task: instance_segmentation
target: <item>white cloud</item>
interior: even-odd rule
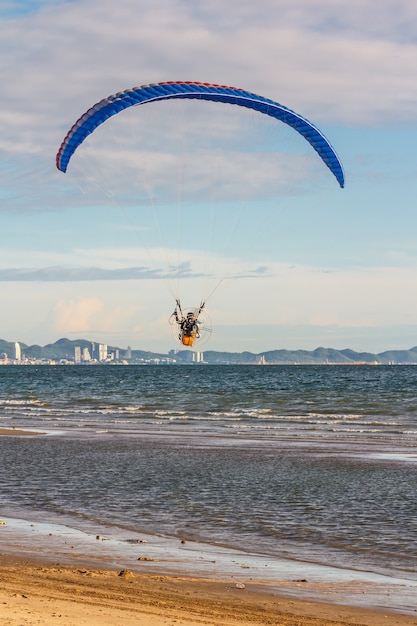
[[[259,351],[276,347],[313,348],[331,341],[333,347],[366,347],[373,350],[382,350],[389,346],[384,341],[384,327],[387,337],[395,334],[398,342],[405,332],[409,343],[410,328],[414,327],[417,296],[413,287],[417,278],[417,270],[398,268],[379,268],[353,271],[323,272],[316,268],[287,266],[273,263],[265,275],[237,280],[225,280],[206,305],[213,322],[213,335],[207,349],[249,349]],[[167,285],[160,281],[139,281],[79,282],[74,289],[69,289],[66,283],[15,283],[2,285],[2,328],[6,338],[32,343],[36,342],[44,344],[64,336],[90,338],[121,347],[129,344],[136,348],[165,351],[174,346],[168,319],[174,302]],[[181,299],[184,307],[195,306],[202,281],[191,279],[182,283]],[[378,328],[380,336],[374,340]],[[393,318],[397,329],[393,331]]]
[[[89,297],[87,298],[80,298],[76,300],[69,300],[59,299],[56,303],[55,307],[56,311],[56,318],[54,324],[54,330],[58,333],[64,333],[85,332],[96,327],[95,320],[103,309],[103,304],[98,297]]]
[[[131,0],[111,1],[84,0],[70,3],[64,2],[42,7],[38,12],[3,20],[0,48],[0,73],[3,85],[0,124],[3,141],[16,137],[16,146],[28,141],[51,148],[70,122],[101,97],[138,84],[170,79],[203,80],[237,85],[279,100],[322,123],[336,120],[346,123],[385,123],[399,117],[415,119],[416,85],[409,79],[417,60],[417,50],[411,26],[415,21],[416,9],[412,1],[385,1],[376,11],[374,1],[298,1],[292,3],[264,1],[260,5],[249,1],[224,3],[209,1],[201,8],[194,7],[194,3],[168,0],[157,2]]]

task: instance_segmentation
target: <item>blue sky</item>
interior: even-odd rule
[[[417,218],[415,208],[417,193],[417,83],[414,76],[417,65],[417,6],[410,0],[383,0],[376,13],[374,0],[281,0],[240,1],[122,0],[43,1],[37,2],[3,2],[0,8],[0,68],[2,95],[0,102],[0,281],[1,285],[0,338],[44,345],[61,337],[92,339],[114,345],[165,351],[175,346],[168,321],[177,291],[185,305],[192,306],[224,279],[207,304],[214,330],[206,349],[260,352],[275,348],[349,347],[374,352],[417,345]],[[85,110],[109,94],[138,85],[169,80],[195,80],[233,85],[269,97],[303,114],[321,129],[337,150],[345,168],[346,186],[342,191],[318,158],[295,134],[228,106],[169,108],[138,107],[122,119],[107,122],[79,149],[65,175],[55,169],[55,155],[66,132]],[[184,267],[181,281],[163,279],[178,262]]]

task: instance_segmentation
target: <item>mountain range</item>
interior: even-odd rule
[[[204,351],[204,362],[210,364],[374,364],[417,364],[417,346],[406,350],[389,350],[377,354],[366,352],[359,352],[349,349],[338,350],[330,348],[319,347],[311,351],[277,349],[256,354],[251,352],[240,352]],[[32,359],[74,359],[74,347],[91,348],[92,342],[84,339],[72,340],[62,338],[55,342],[43,346],[20,343],[22,356]],[[166,354],[132,349],[128,362],[148,362],[153,360],[173,358],[180,363],[191,362],[193,353],[188,350],[180,350]],[[0,339],[0,355],[5,352],[11,359],[14,354],[14,343]],[[123,348],[108,346],[108,353],[119,353],[121,359],[127,359],[127,350]]]

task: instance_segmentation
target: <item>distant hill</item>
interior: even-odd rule
[[[91,351],[91,347],[93,343],[98,347],[98,342],[93,342],[83,339],[71,340],[63,338],[52,344],[48,344],[42,348],[42,347],[35,345],[25,348],[24,353],[29,358],[69,359],[74,358],[74,350],[77,345],[80,349],[87,348]],[[124,357],[126,350],[113,346],[108,346],[107,348],[109,353],[119,350],[121,357]],[[142,358],[138,355],[148,355],[152,353],[142,351],[132,351],[136,358]]]
[[[28,344],[20,343],[22,355],[30,359],[52,359],[56,360],[65,359],[73,359],[76,345],[82,349],[87,347],[90,351],[93,342],[97,347],[98,343],[83,339],[70,340],[66,338],[61,338],[54,343],[48,344],[42,347],[36,344],[28,346]],[[132,359],[141,359],[162,358],[168,355],[139,350],[132,350]],[[14,351],[14,342],[10,342],[0,339],[0,354],[4,352],[10,357],[13,357]],[[121,349],[114,346],[108,346],[108,353],[119,351],[121,359],[125,357],[126,352],[125,348]]]
[[[215,351],[204,351],[204,362],[211,364],[255,364],[259,363],[276,364],[351,364],[359,363],[380,364],[417,364],[417,346],[407,350],[390,350],[377,354],[365,352],[359,352],[349,349],[338,350],[330,348],[319,347],[312,351],[278,349],[256,354],[245,351],[240,353]],[[91,350],[92,342],[85,339],[70,340],[66,338],[62,338],[54,343],[48,344],[43,347],[35,344],[30,346],[20,342],[22,355],[30,359],[74,359],[74,347],[87,348]],[[167,359],[168,355],[166,354],[140,350],[131,350],[130,362],[147,361],[155,359]],[[174,355],[170,351],[170,356],[180,363],[191,362],[192,353],[188,350],[179,350]],[[5,353],[11,358],[14,354],[14,343],[0,339],[0,354]],[[120,359],[126,359],[127,353],[126,349],[108,345],[108,353],[119,351]]]
[[[10,356],[14,354],[14,346],[15,342],[12,342],[0,339],[0,355],[1,353],[5,353]],[[20,344],[22,351],[26,349],[26,344],[22,343],[20,343]]]
[[[267,351],[256,354],[248,352],[236,353],[209,351],[204,351],[204,361],[208,363],[251,364],[263,363],[270,364],[372,364],[417,364],[417,347],[406,350],[395,350],[383,352],[378,354],[365,352],[359,352],[349,349],[338,350],[330,348],[319,347],[312,351],[302,350],[288,350],[282,349]],[[181,357],[185,351],[181,351],[178,356]]]

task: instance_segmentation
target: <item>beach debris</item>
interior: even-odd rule
[[[239,566],[244,569],[249,569],[250,567],[247,563],[243,563]]]
[[[127,539],[125,540],[127,543],[134,544],[147,543],[149,542],[145,539]]]
[[[118,574],[119,577],[125,578],[129,578],[134,576],[134,575],[131,571],[126,569],[122,569]]]
[[[100,538],[100,536],[98,535],[96,535],[96,540],[99,540]]]
[[[237,582],[235,586],[238,589],[245,589],[245,584],[241,582]]]
[[[0,521],[0,525],[6,525],[6,522],[4,521]]]
[[[141,561],[153,561],[156,560],[151,557],[141,556],[136,560]]]
[[[181,542],[181,544],[186,544],[186,540],[182,539]]]

